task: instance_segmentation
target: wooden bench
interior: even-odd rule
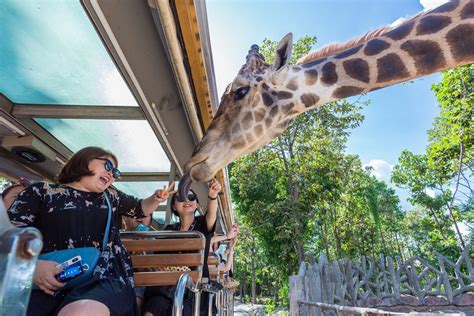
[[[219,270],[218,268],[220,263],[220,257],[217,255],[213,255],[213,253],[210,253],[208,259],[208,266],[210,277],[210,279],[215,281],[218,282],[221,280]]]
[[[188,274],[198,288],[202,282],[202,273],[204,261],[205,238],[202,233],[194,231],[187,232],[169,231],[148,231],[144,232],[126,231],[121,233],[121,238],[124,245],[130,254],[134,270],[135,286],[156,286],[175,285],[182,274]],[[183,272],[179,271],[161,271],[166,267],[172,267],[185,266],[192,268],[192,271]]]

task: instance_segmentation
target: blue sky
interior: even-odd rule
[[[332,42],[344,42],[378,27],[391,24],[401,18],[408,18],[427,8],[437,5],[444,0],[296,0],[290,1],[278,0],[206,0],[207,10],[218,92],[220,97],[227,85],[233,80],[244,61],[250,44],[260,44],[265,37],[277,41],[287,33],[292,32],[295,39],[308,35],[319,38],[314,50]],[[375,169],[374,174],[380,179],[389,181],[391,168],[395,165],[402,150],[407,149],[416,153],[423,153],[427,143],[427,132],[438,112],[435,95],[431,90],[431,85],[441,79],[439,73],[409,82],[369,93],[364,99],[371,99],[371,105],[364,109],[365,120],[361,126],[353,131],[348,143],[347,152],[359,155],[363,164],[371,164]],[[410,206],[405,200],[407,194],[397,189],[402,201],[402,207],[406,210]]]

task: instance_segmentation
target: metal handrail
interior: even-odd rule
[[[0,315],[22,316],[26,314],[31,290],[33,282],[32,281],[38,256],[41,251],[43,245],[42,236],[38,229],[31,227],[26,227],[22,228],[11,226],[7,213],[1,200],[0,201]]]
[[[197,284],[194,284],[191,277],[187,274],[182,274],[179,278],[176,287],[173,302],[173,316],[182,316],[184,295],[187,287],[194,293],[194,308],[193,316],[200,316],[200,294],[201,294],[199,289],[197,289]]]

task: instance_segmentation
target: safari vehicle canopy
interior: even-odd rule
[[[53,180],[65,162],[75,151],[87,146],[99,146],[110,150],[117,155],[123,176],[114,184],[122,191],[140,197],[147,196],[170,181],[179,179],[183,172],[183,167],[213,116],[218,104],[207,22],[205,1],[126,1],[89,0],[77,1],[7,1],[2,3],[0,14],[2,40],[0,46],[0,175],[12,180],[23,176],[35,180]],[[219,200],[218,231],[224,231],[232,224],[232,211],[229,198],[229,189],[225,171],[221,171],[217,177],[224,185],[224,193]],[[154,214],[154,219],[162,224],[172,219],[169,210],[164,207]],[[206,195],[206,184],[194,184],[199,195]]]

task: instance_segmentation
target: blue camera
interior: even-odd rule
[[[87,265],[84,264],[81,257],[77,256],[69,260],[58,265],[61,268],[64,270],[55,276],[60,282],[65,282],[87,271]]]

